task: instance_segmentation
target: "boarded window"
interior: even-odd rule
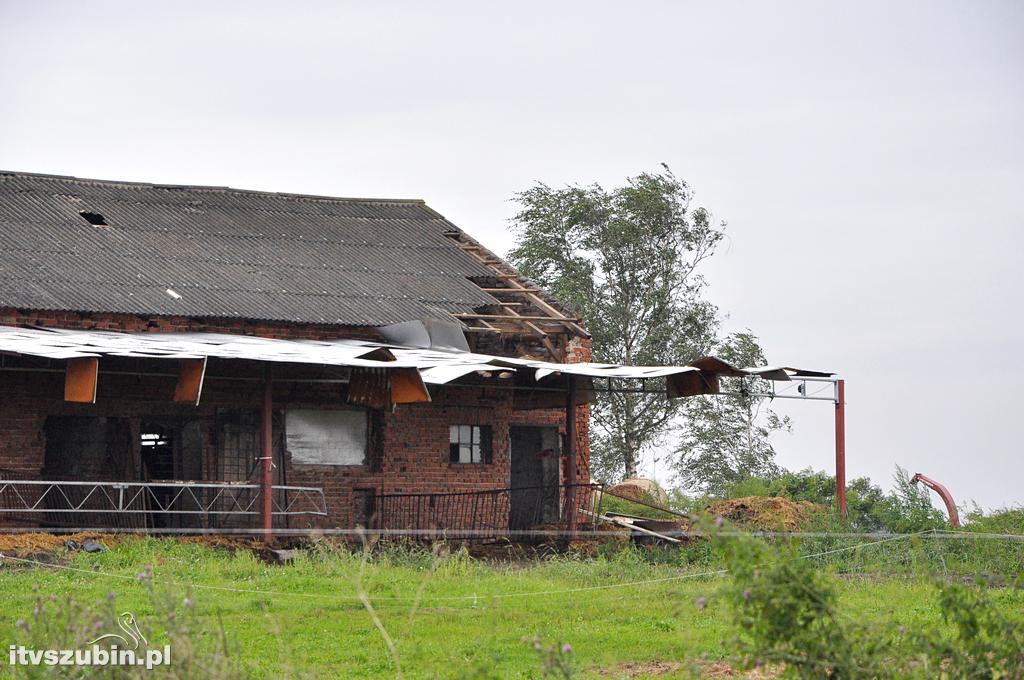
[[[287,448],[291,455],[293,464],[357,465],[365,465],[367,461],[368,428],[366,411],[353,410],[307,410],[298,409],[286,411],[286,430]]]
[[[449,458],[451,463],[491,463],[492,435],[491,427],[486,425],[450,425]]]

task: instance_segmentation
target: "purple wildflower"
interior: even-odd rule
[[[696,599],[694,605],[699,609],[704,609],[707,605],[707,598],[702,596]]]
[[[572,647],[569,643],[565,643],[562,648],[562,653],[564,654],[568,654],[572,652]]]

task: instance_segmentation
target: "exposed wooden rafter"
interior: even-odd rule
[[[500,298],[495,306],[502,308],[499,313],[457,314],[453,315],[467,323],[467,330],[474,332],[495,333],[520,333],[524,328],[538,336],[553,357],[563,356],[552,340],[552,335],[563,335],[567,332],[575,334],[587,335],[578,318],[570,318],[541,297],[543,292],[540,288],[526,286],[521,283],[522,277],[509,271],[510,267],[486,248],[476,242],[465,242],[466,234],[451,232],[449,236],[460,241],[458,247],[494,272],[493,277],[508,284],[504,286],[492,287],[481,286],[481,290]],[[515,300],[501,299],[509,296],[519,298]]]

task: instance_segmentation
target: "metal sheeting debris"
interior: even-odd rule
[[[475,372],[501,370],[533,371],[534,380],[540,381],[549,376],[561,374],[600,379],[647,379],[694,374],[692,378],[715,379],[719,377],[758,377],[775,381],[788,381],[794,378],[833,375],[829,373],[784,367],[739,368],[714,357],[701,358],[686,366],[627,366],[593,363],[558,363],[464,352],[402,347],[376,342],[342,339],[325,341],[276,339],[260,337],[209,333],[133,333],[56,329],[0,327],[0,351],[59,360],[77,358],[111,356],[140,358],[197,359],[208,357],[272,362],[384,368],[417,368],[426,383],[445,384]],[[388,351],[394,360],[366,357],[383,349]]]
[[[261,337],[207,333],[132,333],[55,329],[0,327],[0,351],[53,359],[111,356],[139,358],[195,359],[209,357],[275,362],[366,367],[419,367],[413,363],[374,360],[361,358],[380,349],[380,345],[341,340],[328,342],[274,339]]]

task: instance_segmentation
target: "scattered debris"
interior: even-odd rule
[[[296,557],[300,551],[296,549],[278,549],[266,548],[260,552],[260,556],[263,561],[269,564],[286,565],[293,563]]]
[[[81,543],[74,540],[66,540],[64,543],[64,547],[69,550],[84,550],[85,552],[94,553],[102,552],[106,550],[105,546],[92,538]]]
[[[600,519],[606,522],[619,526],[628,528],[632,531],[670,543],[679,544],[682,542],[680,539],[655,531],[644,526],[646,524],[657,524],[660,529],[662,524],[666,524],[672,526],[668,531],[678,531],[677,524],[670,522],[663,522],[655,520],[647,520],[611,515],[602,515]],[[667,530],[662,527],[662,531]]]
[[[62,550],[84,550],[88,552],[100,552],[108,548],[123,542],[132,536],[127,534],[102,534],[90,533],[56,534],[37,532],[21,533],[0,534],[0,551],[21,556],[28,554],[53,553]],[[90,543],[90,547],[85,546]],[[99,547],[98,551],[95,546]]]

